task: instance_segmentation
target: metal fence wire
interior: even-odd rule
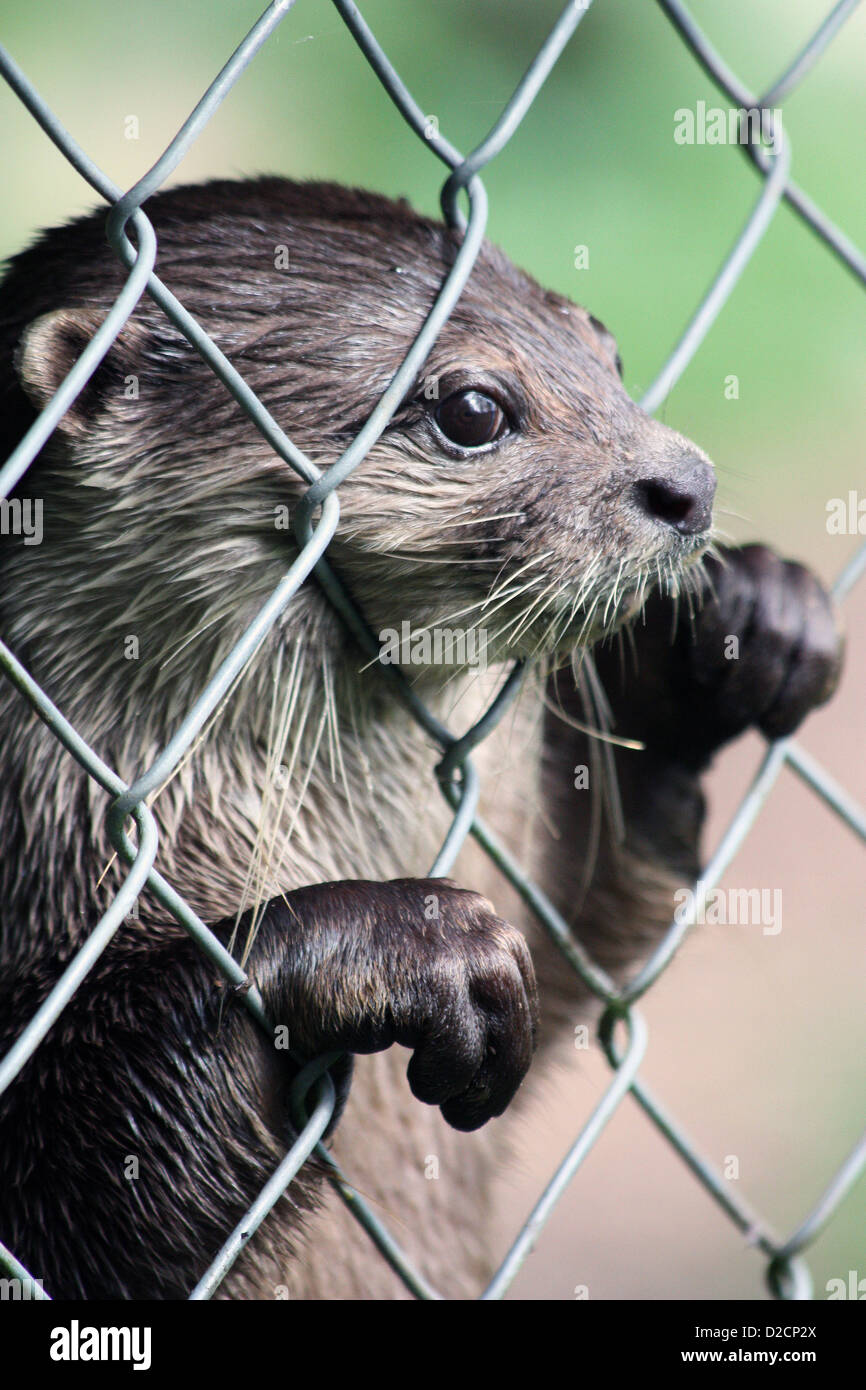
[[[57,392],[0,471],[0,496],[5,497],[19,481],[114,342],[142,295],[149,294],[198,351],[276,453],[309,485],[293,521],[301,553],[149,768],[128,787],[88,746],[5,644],[0,641],[0,668],[91,778],[113,796],[106,827],[128,874],[107,911],[0,1065],[1,1092],[28,1061],[147,886],[232,985],[246,984],[243,970],[155,867],[158,828],[147,802],[174,771],[300,586],[313,575],[371,658],[379,655],[379,645],[327,563],[326,552],[340,520],[339,485],[358,466],[384,430],[462,293],[483,239],[488,204],[479,173],[512,137],[593,0],[568,2],[487,137],[466,157],[435,128],[396,72],[359,10],[350,0],[333,0],[339,13],[402,118],[448,170],[440,195],[444,217],[463,233],[459,252],[415,341],[369,418],[337,462],[322,473],[285,435],[235,369],[154,273],[156,237],[142,205],[172,174],[241,74],[293,7],[294,0],[274,0],[238,47],[152,169],[126,193],[112,183],[77,144],[8,53],[0,48],[0,72],[59,151],[109,205],[108,238],[129,275],[110,312]],[[567,1186],[629,1091],[750,1246],[763,1253],[770,1292],[780,1299],[810,1298],[811,1280],[801,1254],[829,1220],[866,1165],[866,1135],[839,1167],[793,1232],[781,1237],[743,1203],[639,1077],[648,1034],[635,1004],[666,969],[705,901],[750,831],[784,765],[792,769],[861,841],[866,841],[866,813],[794,740],[770,744],[693,895],[691,915],[672,924],[659,948],[622,990],[581,951],[561,917],[475,814],[480,789],[470,753],[502,717],[521,680],[519,667],[512,669],[483,718],[462,735],[454,735],[431,714],[395,667],[382,668],[423,729],[437,741],[443,756],[436,775],[455,814],[430,876],[446,876],[467,836],[474,835],[558,944],[567,963],[604,1004],[598,1033],[613,1073],[610,1085],[555,1171],[481,1298],[502,1298]],[[761,175],[761,190],[750,217],[678,343],[640,404],[656,411],[699,349],[784,198],[865,288],[866,258],[790,178],[790,147],[776,130],[771,142],[754,121],[740,147]],[[334,1188],[412,1294],[430,1300],[448,1295],[428,1284],[320,1142],[334,1109],[335,1091],[326,1068],[333,1057],[316,1060],[301,1073],[291,1093],[298,1138],[189,1296],[196,1300],[212,1297],[244,1246],[313,1152],[326,1163]],[[770,111],[804,80],[859,1],[840,0],[789,66],[763,93],[751,93],[723,61],[679,0],[658,0],[662,10],[708,77],[738,109]],[[844,600],[866,571],[865,542],[832,586],[835,598]],[[269,1028],[261,997],[252,986],[242,996],[254,1019]],[[31,1279],[12,1251],[0,1247],[1,1262],[13,1277]],[[136,844],[127,832],[130,819],[136,827]],[[38,1297],[51,1297],[33,1281]],[[137,248],[126,235],[134,227]]]

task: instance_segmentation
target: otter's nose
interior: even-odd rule
[[[654,520],[668,524],[682,535],[694,535],[710,529],[712,517],[712,505],[716,488],[716,479],[712,467],[703,460],[693,460],[670,475],[657,475],[642,479],[633,485],[633,494],[642,511]]]

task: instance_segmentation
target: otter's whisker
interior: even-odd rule
[[[464,521],[448,522],[456,526],[473,525],[508,519],[517,519],[523,517],[524,513],[521,511],[489,515],[487,514],[470,518]]]
[[[283,842],[282,853],[272,876],[274,881],[278,882],[286,858],[297,821],[302,809],[307,789],[317,761],[320,744],[327,718],[327,709],[323,707],[315,733],[303,781],[299,789],[291,820],[282,838]],[[267,906],[265,901],[256,907],[242,955],[241,964],[246,964],[262,914]]]

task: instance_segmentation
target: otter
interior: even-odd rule
[[[624,390],[614,337],[590,313],[540,286],[487,243],[418,380],[363,463],[340,487],[341,521],[327,555],[375,633],[464,628],[484,633],[486,664],[413,660],[405,672],[433,711],[464,728],[482,711],[508,663],[522,658],[528,672],[515,707],[476,752],[485,817],[552,901],[591,958],[620,981],[670,924],[676,890],[698,875],[704,773],[717,749],[751,726],[781,737],[832,694],[841,668],[841,643],[831,600],[808,570],[761,545],[712,551],[713,465],[692,442],[643,413]],[[275,1024],[286,1025],[298,1055],[365,1054],[331,1143],[360,1190],[387,1216],[424,1275],[450,1296],[475,1296],[490,1266],[489,1186],[532,1055],[591,1012],[593,1002],[494,865],[470,840],[450,880],[426,877],[450,818],[433,773],[439,755],[312,579],[297,592],[199,745],[152,804],[161,834],[157,866],[224,942],[248,942],[247,967]],[[274,521],[305,489],[147,295],[16,490],[43,503],[42,545],[5,535],[0,553],[0,633],[88,742],[128,781],[148,765],[297,554],[292,532]],[[186,1298],[294,1135],[286,1098],[297,1069],[253,1023],[179,925],[147,892],[2,1101],[0,1237],[55,1298]],[[427,314],[458,246],[457,234],[398,201],[333,185],[264,178],[171,188],[146,203],[158,237],[157,271],[242,374],[288,434],[322,468],[337,458],[373,408]],[[108,800],[7,683],[0,683],[3,771],[0,787],[0,1042],[6,1051],[123,881],[103,825]],[[5,458],[77,359],[124,281],[96,213],[47,232],[11,261],[0,291],[0,447]],[[222,1284],[219,1297],[392,1298],[407,1294],[309,1161]],[[607,778],[591,730],[601,719],[622,741],[607,744]],[[438,1157],[439,1181],[424,1176],[428,1156]]]

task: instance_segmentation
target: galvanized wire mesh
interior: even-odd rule
[[[59,150],[109,205],[108,238],[129,275],[110,312],[56,394],[0,471],[0,497],[17,484],[113,343],[143,294],[149,294],[201,355],[276,453],[309,485],[293,522],[301,553],[198,698],[158,758],[129,787],[88,746],[5,644],[0,641],[0,668],[91,778],[113,796],[106,827],[127,872],[120,890],[60,980],[0,1064],[0,1092],[18,1075],[118,929],[146,885],[229,982],[247,984],[244,971],[154,866],[158,828],[146,801],[165,783],[302,584],[314,576],[369,656],[378,657],[379,645],[328,564],[326,551],[339,523],[339,484],[361,463],[392,417],[462,292],[482,242],[488,204],[479,173],[513,135],[593,0],[568,3],[489,134],[467,157],[431,126],[354,4],[335,0],[336,7],[399,113],[448,171],[440,196],[445,219],[463,233],[461,247],[425,323],[370,417],[337,462],[323,473],[297,448],[194,319],[155,275],[155,235],[142,205],[169,177],[255,55],[292,8],[295,0],[274,0],[245,38],[151,170],[125,194],[108,179],[62,125],[9,54],[0,48],[0,72]],[[585,954],[556,910],[478,817],[479,780],[469,754],[501,718],[520,683],[521,667],[514,666],[483,718],[462,735],[454,735],[422,703],[395,666],[381,668],[400,698],[443,751],[436,775],[455,815],[430,875],[446,875],[469,834],[476,837],[560,948],[567,963],[604,1005],[598,1033],[613,1072],[611,1083],[564,1157],[481,1298],[501,1299],[575,1173],[626,1095],[631,1093],[725,1214],[766,1258],[769,1288],[780,1299],[811,1296],[810,1275],[801,1257],[866,1166],[866,1136],[845,1159],[792,1233],[780,1237],[740,1200],[639,1077],[648,1035],[636,1003],[664,971],[754,823],[784,765],[795,771],[861,841],[866,841],[866,812],[790,738],[770,745],[701,879],[690,916],[672,924],[661,945],[623,989]],[[761,190],[750,217],[676,347],[640,403],[650,412],[658,408],[699,348],[784,198],[824,243],[866,287],[866,259],[790,178],[790,148],[777,130],[770,148],[753,130],[741,148],[762,175]],[[334,1188],[410,1291],[419,1298],[442,1298],[448,1291],[432,1289],[321,1144],[336,1101],[325,1057],[309,1065],[294,1083],[293,1102],[298,1138],[189,1297],[203,1300],[213,1294],[245,1245],[314,1150],[327,1165]],[[728,68],[679,0],[659,0],[662,9],[711,80],[737,108],[767,110],[778,105],[807,75],[859,1],[841,0],[779,78],[761,94],[751,93]],[[866,571],[865,543],[835,582],[833,593],[844,600]],[[253,985],[241,997],[254,1018],[267,1029],[263,1002]],[[0,1246],[0,1261],[15,1278],[30,1277],[13,1253]],[[125,234],[128,224],[135,228],[136,248]]]

